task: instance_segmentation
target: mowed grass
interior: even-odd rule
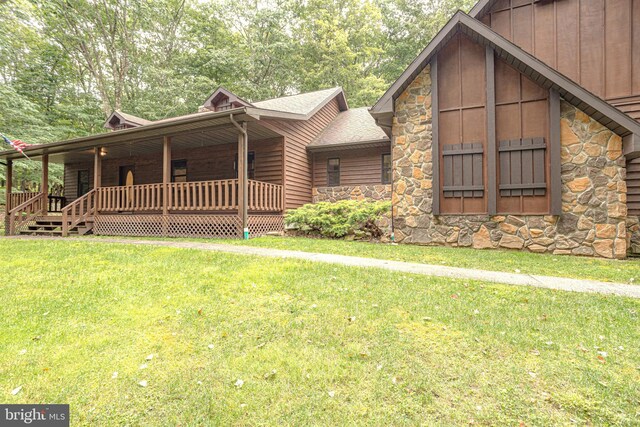
[[[529,253],[524,251],[508,250],[480,250],[469,248],[459,248],[436,246],[423,246],[404,244],[395,245],[379,243],[296,237],[282,237],[268,236],[247,240],[225,240],[224,243],[321,253],[329,253],[372,258],[469,268],[494,271],[517,272],[524,274],[543,275],[634,284],[640,283],[640,258],[632,258],[625,260],[608,260],[599,258]],[[221,240],[209,240],[215,244]]]
[[[640,413],[640,300],[415,276],[374,269],[361,269],[290,260],[256,258],[185,249],[114,244],[76,240],[28,241],[0,239],[2,298],[0,306],[0,394],[2,403],[70,403],[73,425],[469,425],[637,425]],[[13,396],[10,392],[21,385],[22,390]]]

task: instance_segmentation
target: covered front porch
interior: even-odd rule
[[[215,121],[197,122],[188,127],[143,138],[136,129],[113,132],[67,147],[59,152],[43,144],[39,157],[31,151],[30,158],[40,158],[43,166],[41,191],[34,193],[12,193],[12,159],[7,159],[7,204],[5,214],[5,234],[50,234],[63,236],[89,233],[105,235],[188,237],[248,237],[283,230],[284,188],[284,137],[246,116],[235,119],[231,113]],[[50,198],[48,194],[48,162],[64,163],[65,201]]]

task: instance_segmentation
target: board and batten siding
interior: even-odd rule
[[[437,62],[438,86],[438,111],[440,174],[438,193],[440,200],[441,214],[476,213],[483,213],[488,211],[487,200],[487,158],[488,146],[486,126],[486,77],[485,48],[458,32],[439,53]],[[463,175],[480,172],[476,187],[483,187],[481,191],[445,191],[445,188],[462,188]],[[477,145],[481,151],[478,162],[474,161],[467,166],[467,160],[472,159],[473,155],[448,156],[450,149],[460,151],[471,145]]]
[[[478,18],[495,31],[552,67],[637,120],[640,120],[640,0],[565,0],[538,2],[531,0],[500,0],[484,15]]]
[[[327,160],[330,158],[340,158],[340,186],[367,185],[377,185],[382,183],[382,154],[390,154],[390,147],[378,147],[356,150],[347,150],[331,152],[323,152],[313,154],[313,183],[314,187],[323,187],[327,186]]]
[[[336,117],[340,110],[338,102],[335,97],[324,106],[307,121],[261,121],[263,125],[284,136],[285,143],[284,164],[284,170],[285,180],[284,184],[285,200],[285,209],[292,209],[312,202],[312,172],[311,157],[306,148],[326,127]]]
[[[439,161],[439,205],[441,214],[478,214],[491,213],[493,209],[500,214],[546,214],[551,212],[551,192],[560,190],[551,186],[551,154],[549,92],[496,56],[493,51],[458,33],[443,48],[437,55],[437,120],[438,132],[437,157]]]
[[[230,179],[235,177],[234,164],[237,152],[237,144],[222,144],[186,150],[172,150],[172,160],[187,160],[187,181],[201,181]],[[104,157],[102,163],[102,187],[119,186],[119,171],[121,166],[134,166],[134,184],[162,183],[162,147],[159,143],[159,152],[150,155],[111,159]],[[249,141],[248,152],[255,152],[255,180],[282,185],[283,143],[283,138],[275,138],[266,140]],[[77,176],[79,170],[89,170],[90,180],[90,188],[93,188],[93,163],[75,163],[65,165],[65,195],[68,203],[77,198]]]

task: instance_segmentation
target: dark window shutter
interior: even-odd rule
[[[482,143],[465,143],[463,144],[450,144],[442,146],[442,164],[444,179],[443,187],[444,197],[484,197],[483,170],[483,148]]]
[[[499,141],[500,181],[499,185],[500,195],[504,197],[515,196],[544,196],[546,192],[545,165],[545,152],[546,148],[545,139],[541,137]]]

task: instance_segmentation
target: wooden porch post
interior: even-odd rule
[[[102,147],[96,147],[94,157],[94,184],[92,188],[97,189],[101,187],[102,175]]]
[[[239,189],[239,197],[238,204],[239,214],[242,225],[244,239],[249,239],[248,218],[247,212],[248,210],[248,171],[247,164],[248,148],[247,123],[242,123],[243,132],[239,132],[238,137],[238,167]]]
[[[100,204],[100,195],[98,192],[101,186],[102,170],[102,147],[96,147],[94,155],[94,178],[93,189],[96,191],[95,196],[95,214],[97,215],[100,209],[99,202]]]
[[[171,180],[171,137],[165,136],[163,139],[163,199],[162,204],[163,208],[162,229],[162,234],[166,235],[168,231],[168,217],[170,202],[170,191],[169,187]]]
[[[42,155],[42,174],[41,183],[42,205],[42,214],[45,215],[48,213],[48,191],[49,193],[48,180],[49,173],[48,169],[49,161],[48,155]]]
[[[5,235],[10,235],[10,225],[9,212],[11,209],[10,200],[11,202],[12,182],[12,178],[13,164],[12,160],[7,160],[6,167],[6,179],[5,210]]]

